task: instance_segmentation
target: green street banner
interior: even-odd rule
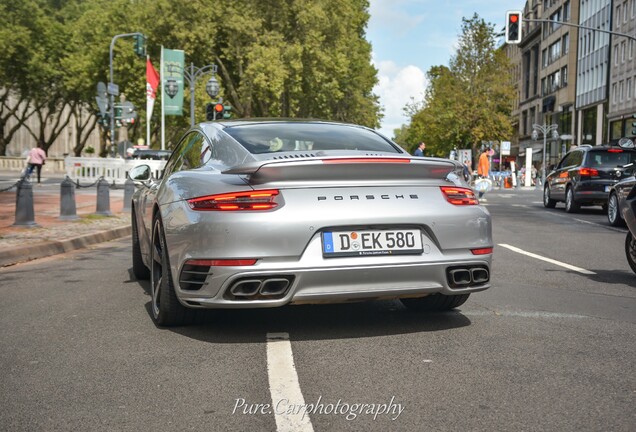
[[[163,95],[162,93],[164,112],[165,115],[183,115],[184,81],[184,50],[173,50],[162,48],[162,70],[160,74],[162,82]]]

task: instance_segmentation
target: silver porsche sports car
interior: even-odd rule
[[[493,246],[490,215],[463,180],[461,164],[445,159],[412,157],[394,143],[366,127],[329,122],[296,120],[234,120],[198,124],[186,133],[175,149],[158,179],[147,164],[135,167],[129,174],[138,186],[132,201],[132,261],[134,275],[151,281],[153,319],[160,326],[187,324],[199,308],[260,308],[287,305],[399,298],[406,307],[418,310],[444,310],[461,306],[471,293],[489,288]]]

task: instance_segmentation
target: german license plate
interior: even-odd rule
[[[371,230],[349,231],[322,232],[323,256],[328,257],[353,256],[366,256],[422,253],[423,248],[422,243],[421,233],[419,229],[402,229],[398,230]]]

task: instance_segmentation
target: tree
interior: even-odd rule
[[[438,155],[446,155],[454,148],[471,148],[475,155],[484,141],[498,141],[509,137],[513,131],[510,116],[514,92],[509,76],[508,60],[503,50],[496,48],[496,35],[493,24],[488,24],[475,13],[471,19],[462,18],[462,29],[457,50],[448,66],[432,66],[427,73],[429,84],[425,93],[422,108],[412,115],[408,129],[403,135],[413,146],[421,140],[427,141],[427,149]]]

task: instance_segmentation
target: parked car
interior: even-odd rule
[[[610,188],[618,182],[622,167],[636,161],[636,150],[631,140],[622,140],[616,145],[607,144],[597,146],[583,145],[572,150],[563,157],[555,169],[546,178],[543,195],[544,206],[548,208],[554,208],[558,202],[564,202],[566,212],[577,212],[581,206],[600,205],[604,207],[607,205]]]
[[[489,289],[493,244],[490,213],[480,203],[463,179],[461,163],[443,159],[412,157],[399,146],[370,129],[361,126],[315,121],[228,120],[199,124],[186,133],[167,162],[162,179],[153,179],[146,164],[131,169],[131,178],[139,184],[132,201],[132,261],[134,274],[138,279],[150,278],[152,318],[160,326],[188,324],[200,308],[258,308],[300,304],[399,298],[407,308],[445,310],[461,306],[473,292]]]
[[[617,182],[609,191],[607,206],[607,210],[608,222],[613,226],[625,226],[625,220],[623,213],[626,208],[626,199],[636,182],[636,178],[634,175],[634,164],[632,163],[620,169],[617,173],[617,177],[622,179]]]
[[[132,155],[132,159],[159,160],[168,160],[172,152],[168,150],[141,149],[135,149]]]

